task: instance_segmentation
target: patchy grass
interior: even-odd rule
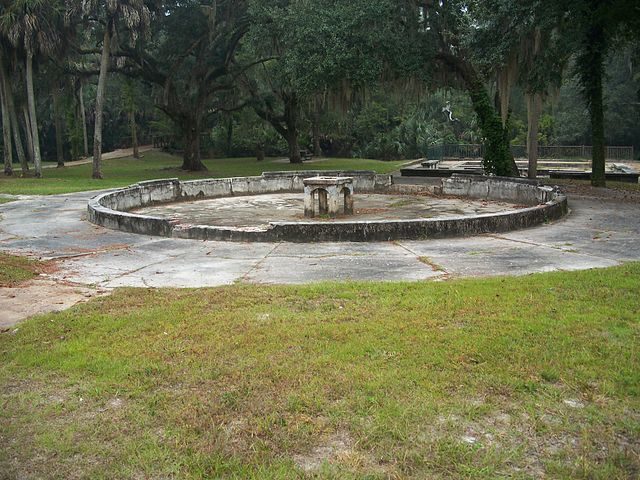
[[[195,290],[125,289],[61,313],[37,317],[23,323],[15,334],[0,334],[0,470],[11,478],[369,478],[542,478],[637,478],[640,468],[640,360],[638,356],[640,307],[640,263],[604,270],[437,283],[349,283],[278,287],[247,285]]]
[[[42,271],[43,263],[23,257],[10,255],[0,252],[0,287],[14,286],[35,277]]]
[[[446,270],[440,265],[434,262],[430,257],[426,256],[421,256],[417,258],[420,262],[429,266],[435,271],[446,272]]]
[[[56,169],[43,169],[43,179],[12,177],[0,177],[0,193],[15,194],[56,194],[119,187],[146,180],[177,177],[184,180],[202,178],[258,175],[265,171],[290,170],[326,170],[341,169],[374,170],[380,173],[388,173],[397,169],[402,162],[395,161],[391,162],[362,159],[343,159],[335,158],[295,165],[269,158],[259,163],[253,158],[208,159],[204,163],[208,166],[209,172],[186,172],[180,169],[183,160],[179,157],[155,151],[145,153],[143,158],[138,160],[131,158],[108,160],[103,161],[104,180],[95,180],[91,178],[91,164]]]

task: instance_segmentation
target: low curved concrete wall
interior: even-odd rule
[[[184,181],[173,179],[142,182],[120,190],[103,194],[92,199],[88,205],[89,221],[106,227],[141,234],[201,240],[249,241],[269,242],[274,241],[309,242],[318,241],[383,241],[407,239],[455,237],[514,230],[528,227],[561,218],[568,210],[566,197],[557,189],[539,186],[538,182],[521,179],[457,175],[442,180],[439,186],[433,187],[414,185],[393,185],[391,175],[378,175],[370,171],[308,172],[269,172],[260,176]],[[165,218],[129,213],[128,210],[155,204],[239,195],[252,195],[283,192],[300,192],[304,189],[302,179],[319,174],[353,176],[355,192],[418,193],[428,192],[443,195],[512,202],[527,208],[500,213],[430,219],[420,218],[412,220],[271,222],[267,228],[247,228],[200,225],[182,225]]]

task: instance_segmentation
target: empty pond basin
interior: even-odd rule
[[[241,227],[256,227],[265,226],[272,222],[304,222],[309,220],[304,218],[304,197],[302,193],[278,193],[270,194],[225,197],[150,206],[133,210],[133,213],[173,219],[181,224]],[[356,221],[391,220],[404,220],[485,214],[504,212],[524,207],[502,202],[455,198],[424,195],[362,194],[355,193],[354,198],[354,215],[334,218],[315,217],[314,221],[328,222],[345,220]]]

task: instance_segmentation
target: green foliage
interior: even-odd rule
[[[354,127],[354,155],[369,158],[377,158],[386,160],[402,158],[413,159],[425,156],[429,147],[441,143],[457,143],[458,139],[451,125],[439,110],[441,107],[433,109],[434,98],[430,97],[423,102],[413,105],[404,106],[396,104],[391,104],[386,107],[376,102],[368,106],[355,118]],[[439,94],[435,98],[442,98]]]
[[[539,127],[538,136],[539,144],[544,145],[548,145],[555,144],[555,128],[556,122],[554,117],[548,114],[543,114],[540,118],[539,123]]]
[[[373,158],[378,158],[386,160],[394,159],[399,157],[397,135],[396,129],[400,122],[400,118],[393,113],[390,109],[390,105],[385,106],[375,101],[371,101],[362,108],[355,117],[353,121],[353,136],[354,154],[357,156],[363,155]]]
[[[0,6],[0,32],[18,51],[33,55],[53,55],[61,47],[64,34],[64,29],[62,21],[63,7],[63,2],[59,0],[46,1],[42,0],[15,0],[8,2],[3,2]]]
[[[139,83],[130,78],[125,78],[121,83],[121,101],[122,107],[125,112],[137,112],[140,105],[141,89]]]
[[[631,121],[640,118],[640,77],[638,65],[640,58],[640,51],[632,45],[626,48],[615,51],[606,65],[606,75],[604,89],[604,99],[606,111],[605,134],[607,145],[634,145],[635,149],[640,153],[640,121]]]
[[[64,110],[65,114],[66,134],[70,149],[70,156],[72,160],[76,160],[83,155],[84,143],[83,128],[81,120],[77,114],[76,106],[72,103],[67,103]]]
[[[439,131],[440,124],[435,119],[431,120],[425,118],[418,112],[416,112],[397,127],[398,139],[398,151],[403,158],[418,158],[424,156],[428,148],[438,143],[456,143],[456,140],[442,136]]]
[[[529,90],[549,93],[540,125],[539,142],[590,144],[592,132],[578,86],[568,80],[567,58],[586,52],[588,26],[600,25],[606,40],[601,71],[609,74],[603,81],[605,144],[633,144],[640,152],[640,133],[637,120],[640,89],[637,70],[637,49],[623,47],[638,41],[638,4],[632,0],[514,2],[509,0],[428,2],[377,0],[358,0],[202,2],[196,0],[161,2],[144,0],[147,11],[161,13],[138,19],[127,6],[118,14],[114,28],[119,31],[112,61],[112,72],[123,71],[129,80],[111,74],[108,82],[103,141],[105,151],[127,145],[130,130],[126,113],[136,108],[141,138],[147,140],[151,131],[175,138],[198,129],[202,135],[176,139],[174,145],[182,149],[198,138],[211,139],[204,147],[217,155],[252,155],[263,144],[268,154],[287,155],[284,139],[293,124],[300,149],[311,148],[311,114],[320,111],[320,141],[326,154],[385,158],[414,158],[422,155],[429,146],[440,143],[487,143],[488,171],[505,173],[508,160],[506,141],[525,144],[526,116],[521,96]],[[25,44],[30,42],[36,54],[35,84],[43,154],[54,159],[55,142],[49,85],[54,74],[86,80],[86,109],[91,137],[95,94],[96,38],[102,34],[103,24],[78,12],[93,8],[103,21],[106,4],[98,2],[21,0],[0,5],[0,42],[20,116],[25,94],[23,72]],[[517,66],[517,86],[512,95],[511,123],[506,134],[495,123],[492,85],[496,71],[514,62]],[[65,105],[65,153],[75,159],[81,150],[81,125],[71,106]],[[255,88],[257,103],[265,108],[267,121],[284,120],[289,104],[289,127],[281,128],[280,137],[249,111],[248,86]],[[471,88],[477,112],[465,91],[468,87],[457,69],[442,63],[441,53],[451,54],[479,76]],[[447,87],[459,123],[443,121],[441,109],[446,101],[437,87]],[[595,65],[587,54],[572,72]],[[535,53],[533,47],[536,31],[544,47]],[[23,23],[25,12],[35,15],[33,26]],[[554,92],[563,74],[565,79],[556,103]],[[220,120],[229,110],[234,110],[231,124]],[[113,3],[118,8],[136,3],[124,1]],[[171,113],[171,122],[155,105]],[[244,104],[249,114],[235,110]],[[48,57],[59,52],[55,62]],[[73,97],[69,87],[64,96]]]
[[[558,33],[559,24],[564,23],[562,17],[549,12],[549,6],[541,2],[515,2],[511,0],[471,1],[471,14],[474,20],[473,26],[463,38],[464,44],[481,70],[491,78],[497,70],[508,68],[511,63],[515,64],[515,79],[526,91],[546,93],[552,88],[560,85],[564,68],[571,52],[566,48],[566,41]],[[537,42],[540,48],[535,48]]]
[[[268,156],[287,156],[287,145],[283,138],[269,125],[251,110],[245,109],[233,114],[229,123],[229,115],[221,116],[211,132],[212,146],[217,155],[223,155],[235,157],[245,157],[255,155],[260,149]],[[230,126],[232,130],[230,134],[229,130]],[[231,139],[231,145],[227,144]]]
[[[546,113],[539,118],[538,133],[538,139],[539,145],[557,145],[557,140],[555,134],[556,121],[553,115]],[[511,117],[509,124],[512,141],[511,140],[512,145],[526,145],[527,133],[527,126],[523,119]]]
[[[590,144],[590,124],[587,110],[576,80],[573,78],[568,78],[564,83],[559,92],[557,100],[551,104],[551,112],[556,121],[556,126],[555,131],[557,140],[560,144],[571,145]]]
[[[508,135],[509,129],[503,127],[501,120],[497,113],[486,92],[484,85],[477,80],[469,85],[469,92],[476,112],[478,117],[484,138],[485,151],[483,161],[483,166],[486,173],[501,176],[512,176],[514,173],[512,169],[513,157],[510,150],[510,144]]]
[[[606,60],[613,44],[619,41],[618,45],[640,40],[640,7],[635,0],[577,0],[550,1],[541,2],[558,20],[563,39],[569,50],[575,53],[574,73],[582,90],[583,98],[590,114],[590,121],[592,145],[592,184],[598,186],[605,186],[605,160],[604,156],[605,128],[603,93]],[[559,19],[570,19],[563,22]]]
[[[412,159],[425,156],[429,147],[444,143],[477,143],[480,138],[475,115],[468,96],[460,92],[439,90],[418,98],[404,98],[400,95],[388,95],[382,87],[370,91],[366,101],[354,103],[346,114],[326,114],[321,124],[324,139],[323,148],[327,155],[350,156],[384,159],[395,159],[399,158]],[[441,109],[448,103],[452,103],[454,121],[450,120]]]
[[[525,122],[521,119],[515,118],[517,119],[511,118],[510,121],[510,129],[512,141],[513,145],[526,145],[527,137],[527,126]]]
[[[65,136],[65,148],[68,152],[68,157],[72,160],[78,160],[84,153],[84,141],[82,119],[79,113],[79,103],[74,91],[71,87],[75,87],[75,85],[67,85],[62,96],[61,107],[61,114],[64,118]],[[49,123],[54,122],[50,118]]]
[[[253,1],[249,13],[254,20],[250,34],[253,46],[259,54],[266,55],[275,53],[278,57],[277,82],[285,82],[302,97],[327,90],[338,90],[346,84],[351,89],[362,88],[378,81],[389,68],[398,69],[402,61],[415,61],[419,45],[408,43],[399,18],[399,3],[388,0],[360,0],[350,1],[321,0],[312,2],[283,1],[275,2]],[[413,20],[405,17],[405,25]]]
[[[274,128],[289,142],[289,149],[295,149],[296,134],[305,132],[304,126],[299,125],[299,114],[304,104],[323,97],[323,104],[345,112],[366,95],[366,90],[384,78],[397,78],[406,73],[412,76],[426,76],[422,54],[430,49],[419,41],[408,41],[406,35],[408,25],[416,25],[418,17],[416,7],[388,0],[359,0],[350,2],[331,0],[323,0],[315,2],[282,1],[278,2],[251,1],[249,12],[252,19],[247,52],[255,57],[271,58],[250,72],[249,89],[254,100],[253,106],[261,117],[273,124]],[[396,143],[387,133],[370,135],[371,145],[356,145],[363,132],[342,132],[331,139],[331,151],[346,152],[354,150],[382,158],[393,158],[399,155]]]

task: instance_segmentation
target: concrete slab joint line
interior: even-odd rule
[[[241,278],[241,281],[249,281],[250,277],[253,272],[259,270],[261,267],[274,252],[280,247],[281,243],[277,243],[264,257],[260,259],[254,264],[250,268]]]
[[[542,187],[537,182],[523,179],[458,175],[443,179],[435,186],[394,184],[390,175],[381,175],[367,171],[337,172],[268,172],[260,176],[182,181],[175,179],[141,182],[126,188],[102,194],[90,200],[88,206],[88,217],[91,222],[112,229],[147,235],[204,240],[265,242],[382,241],[470,236],[485,233],[498,233],[530,227],[558,219],[566,215],[568,209],[566,196],[556,188]],[[349,178],[349,186],[336,184],[336,192],[341,195],[346,187],[352,193],[375,192],[379,194],[422,195],[450,196],[490,201],[509,202],[523,207],[503,212],[434,218],[368,220],[302,221],[274,221],[263,227],[236,227],[225,225],[184,225],[171,218],[136,213],[131,210],[153,205],[227,197],[238,195],[250,196],[287,192],[302,192],[311,177]],[[344,203],[347,210],[351,207],[350,193],[345,195]],[[337,204],[332,208],[339,209]]]

